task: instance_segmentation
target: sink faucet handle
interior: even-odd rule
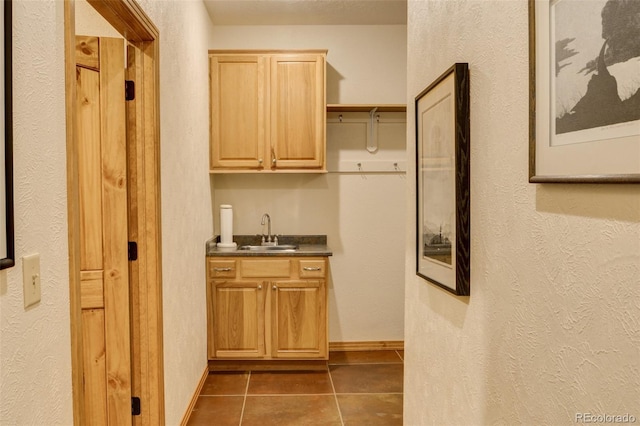
[[[273,241],[276,246],[278,245],[278,239],[277,234],[275,237],[274,235]]]
[[[265,237],[263,234],[261,238],[261,243],[264,244],[265,242]]]

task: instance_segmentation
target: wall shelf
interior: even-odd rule
[[[332,173],[357,173],[361,174],[378,173],[405,174],[407,169],[406,158],[406,116],[405,105],[329,105],[327,112],[327,172]]]
[[[379,112],[406,112],[406,105],[402,104],[327,104],[327,112],[369,112],[375,109]]]

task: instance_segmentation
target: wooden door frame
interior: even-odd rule
[[[132,345],[140,376],[133,379],[134,395],[141,397],[143,416],[133,418],[136,425],[164,425],[164,376],[162,310],[160,190],[159,89],[159,31],[135,0],[87,0],[129,42],[141,51],[141,60],[133,71],[141,79],[136,82],[136,111],[132,122],[128,122],[128,135],[132,126],[136,135],[127,155],[134,157],[137,172],[135,183],[128,182],[128,189],[134,198],[135,229],[129,231],[137,236],[138,257],[136,268],[130,268],[130,279],[139,295],[132,320],[139,328],[139,333]],[[79,205],[78,144],[76,108],[75,0],[64,0],[64,11],[67,174],[70,311],[73,405],[74,425],[87,424],[82,401],[83,383],[82,332],[80,294],[80,226]]]

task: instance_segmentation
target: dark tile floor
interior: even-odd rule
[[[190,417],[188,425],[242,426],[255,425],[265,426],[274,425],[283,426],[334,425],[339,426],[362,425],[402,425],[403,385],[403,351],[383,351],[331,352],[327,371],[267,372],[256,371],[242,372],[217,372],[209,374]]]

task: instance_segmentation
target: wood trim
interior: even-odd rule
[[[327,370],[328,360],[247,360],[217,359],[215,360],[209,360],[209,371],[285,371],[306,370],[310,371]]]
[[[266,50],[256,49],[242,49],[238,50],[232,49],[211,49],[207,51],[209,55],[243,55],[250,54],[248,55],[265,54],[296,54],[322,54],[326,55],[328,53],[328,49],[270,49]]]
[[[185,426],[187,425],[193,410],[196,404],[201,391],[205,383],[209,373],[209,368],[207,365],[204,370],[201,378],[199,382],[198,386],[197,386],[185,413],[184,414],[182,419],[179,426]]]
[[[81,297],[80,258],[80,217],[78,155],[76,105],[76,97],[75,20],[75,5],[74,0],[64,0],[65,82],[65,107],[67,159],[66,163],[67,181],[67,207],[69,258],[70,331],[71,339],[73,417],[75,426],[87,424],[84,410],[83,375],[83,343]]]
[[[148,347],[143,349],[147,359],[148,367],[146,380],[150,400],[146,403],[150,410],[149,422],[143,424],[151,426],[165,424],[163,336],[163,324],[161,244],[160,151],[159,82],[159,42],[149,42],[135,43],[142,51],[143,89],[140,94],[143,98],[143,140],[141,144],[144,151],[143,158],[144,182],[141,186],[145,197],[140,201],[145,213],[139,216],[139,239],[138,246],[144,245],[144,257],[139,256],[140,269],[144,268],[144,286],[146,286],[146,314],[140,326],[146,329],[148,337]]]
[[[356,342],[329,342],[329,352],[340,351],[364,351],[387,350],[404,350],[404,341],[360,341]]]
[[[274,169],[276,170],[266,169],[259,170],[251,169],[216,169],[214,170],[212,169],[208,172],[211,174],[231,174],[235,173],[250,174],[287,174],[285,173],[294,174],[326,174],[329,172],[325,169],[297,169],[293,170],[283,169]]]
[[[92,5],[108,22],[130,42],[150,41],[157,40],[159,36],[159,32],[151,20],[144,12],[135,0],[88,0],[88,3]]]

